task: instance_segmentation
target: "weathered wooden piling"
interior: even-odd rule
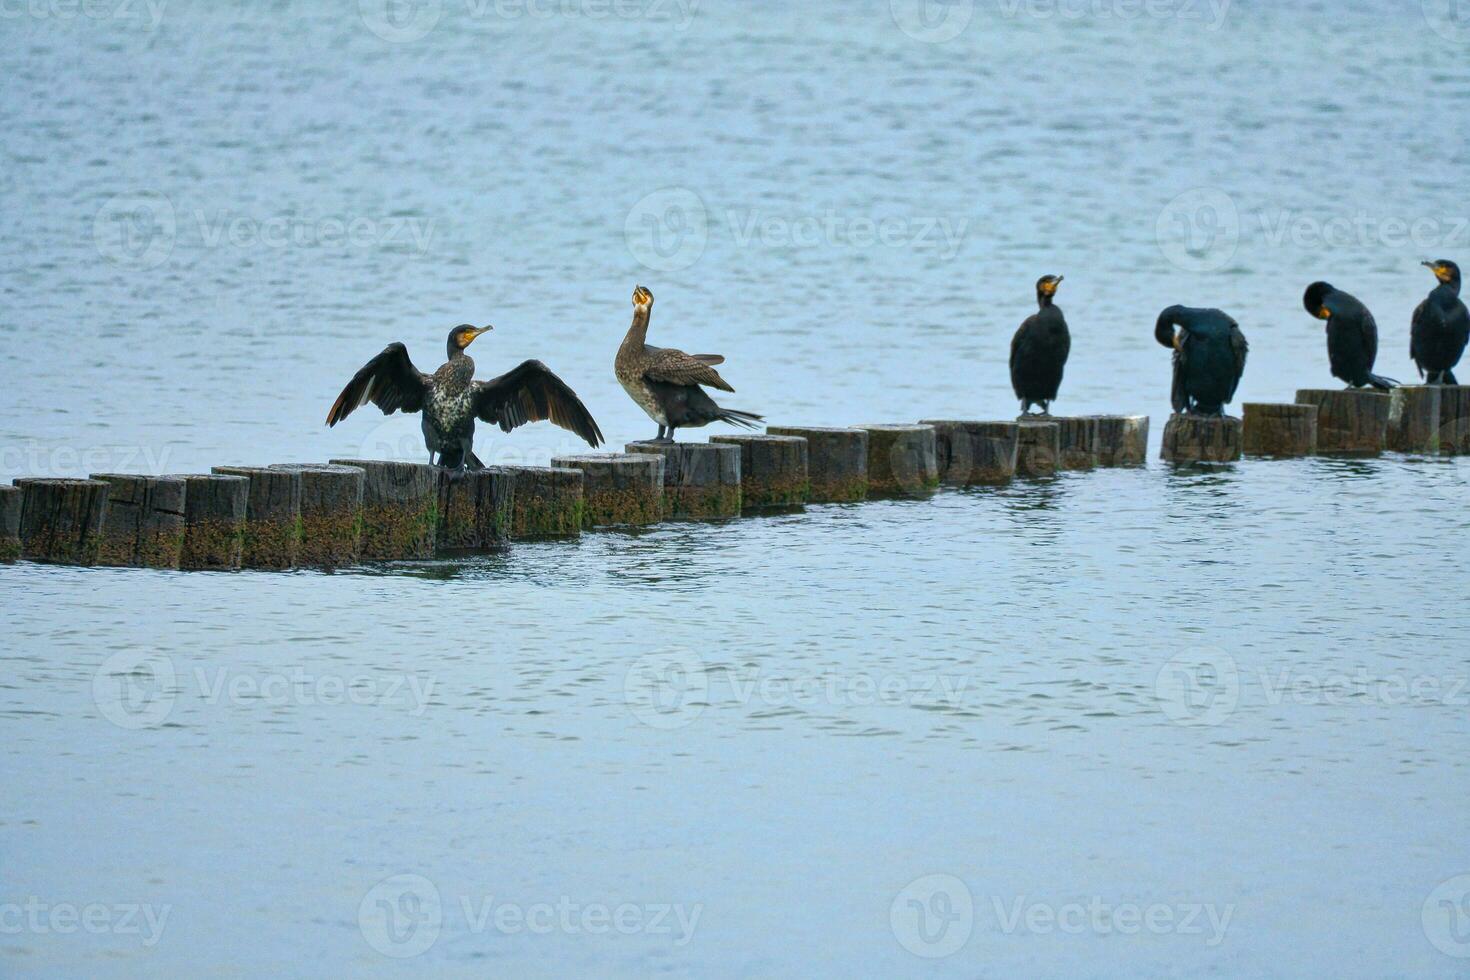
[[[1099,415],[1089,417],[1095,420],[1097,427],[1095,447],[1096,451],[1096,465],[1104,467],[1146,466],[1150,419],[1145,415],[1122,416],[1116,415]]]
[[[809,447],[804,437],[766,434],[719,435],[711,438],[712,443],[738,446],[740,451],[740,467],[742,486],[742,508],[754,508],[801,505],[810,500]]]
[[[1470,386],[1440,386],[1440,406],[1439,452],[1448,455],[1470,455]]]
[[[20,520],[23,495],[20,487],[12,486],[0,486],[0,562],[13,562],[21,556],[20,530]]]
[[[1208,416],[1184,414],[1172,414],[1164,429],[1161,459],[1177,463],[1208,462],[1232,462],[1241,459],[1243,425],[1239,418],[1227,416]]]
[[[362,534],[365,473],[360,467],[318,463],[314,464],[273,464],[270,469],[298,472],[301,480],[300,513],[300,538],[297,555],[297,564],[308,567],[334,568],[352,564],[359,560]]]
[[[608,453],[604,454],[582,454],[554,457],[551,461],[553,467],[579,469],[584,475],[584,527],[654,524],[663,519],[663,456],[649,453],[626,454]]]
[[[93,565],[98,559],[106,516],[109,484],[96,480],[47,478],[22,478],[15,481],[22,494],[19,534],[23,557],[37,561],[62,564]]]
[[[1053,420],[1046,420],[1023,418],[1018,420],[1018,450],[1016,475],[1029,478],[1038,478],[1055,476],[1060,466],[1061,449],[1059,424]]]
[[[663,456],[664,503],[666,517],[706,519],[739,516],[742,506],[741,450],[738,446],[714,443],[679,442],[633,442],[624,447],[629,454],[654,454]]]
[[[924,496],[932,493],[939,485],[939,475],[936,434],[933,426],[925,424],[871,424],[858,426],[868,433],[868,483],[870,496]]]
[[[365,560],[380,561],[425,559],[433,556],[437,536],[440,478],[440,468],[426,464],[397,461],[353,459],[332,459],[331,464],[361,468],[364,472],[360,557]]]
[[[301,495],[302,479],[299,471],[266,467],[218,466],[212,468],[212,473],[244,477],[249,481],[241,565],[247,568],[283,570],[296,567],[302,534],[301,521]]]
[[[828,427],[767,426],[766,434],[805,438],[807,442],[809,489],[808,501],[812,503],[836,503],[866,500],[868,492],[867,456],[868,452],[868,435],[864,430],[857,428]]]
[[[250,483],[246,477],[221,474],[188,474],[181,477],[185,483],[185,535],[179,568],[191,570],[235,570],[241,568]]]
[[[1096,417],[1090,416],[1074,417],[1053,417],[1058,426],[1059,446],[1058,469],[1073,471],[1094,469],[1098,464],[1097,444],[1099,429]]]
[[[1247,456],[1296,457],[1313,455],[1317,452],[1318,438],[1318,410],[1315,405],[1268,403],[1244,403],[1243,408],[1242,452]]]
[[[184,541],[186,484],[182,478],[121,474],[93,474],[91,478],[109,483],[107,516],[102,532],[97,561],[99,565],[177,569],[180,563]]]
[[[562,467],[518,466],[502,467],[514,474],[511,524],[509,534],[512,539],[531,539],[575,536],[581,534],[584,518],[584,478],[581,470]]]
[[[439,494],[436,547],[447,550],[483,550],[503,547],[510,539],[517,474],[507,467],[493,466],[478,470],[458,471],[438,470]]]
[[[935,432],[938,475],[941,483],[954,486],[997,485],[1009,482],[1015,476],[1019,449],[1019,425],[1014,422],[943,420],[923,420],[921,424],[931,426]]]
[[[1386,448],[1399,452],[1439,454],[1442,425],[1442,407],[1441,386],[1398,386],[1389,393],[1391,401],[1386,442]]]
[[[1312,404],[1318,407],[1317,428],[1318,451],[1322,453],[1379,454],[1386,445],[1392,399],[1388,393],[1367,389],[1304,389],[1297,392],[1295,400],[1298,404]]]

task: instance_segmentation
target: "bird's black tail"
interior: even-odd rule
[[[1402,384],[1394,379],[1376,375],[1370,373],[1367,377],[1368,384],[1376,389],[1386,391],[1400,386]]]
[[[764,422],[764,417],[757,414],[736,410],[721,408],[716,420],[749,429],[758,429],[757,423]]]

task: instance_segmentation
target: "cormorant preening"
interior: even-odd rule
[[[1441,260],[1422,263],[1434,272],[1439,284],[1413,314],[1410,354],[1426,384],[1458,385],[1452,370],[1459,361],[1470,338],[1470,315],[1460,297],[1461,271],[1453,261]]]
[[[1327,343],[1331,373],[1352,388],[1369,386],[1388,391],[1399,383],[1372,373],[1378,347],[1378,330],[1373,315],[1358,299],[1320,280],[1309,286],[1304,295],[1304,306],[1311,315],[1326,322]]]
[[[713,367],[724,362],[722,355],[690,355],[678,350],[650,346],[645,342],[653,300],[652,293],[640,284],[633,293],[634,314],[630,328],[615,358],[615,375],[630,396],[660,427],[655,441],[673,441],[676,428],[701,427],[715,420],[754,429],[763,417],[752,413],[722,408],[699,386],[704,385],[730,392],[734,391]]]
[[[487,382],[473,381],[475,365],[464,349],[479,336],[493,328],[461,325],[449,332],[447,343],[448,360],[431,376],[416,370],[403,343],[392,343],[357,372],[332,405],[325,422],[331,427],[371,400],[385,415],[397,411],[422,412],[421,426],[432,463],[452,469],[482,468],[472,448],[476,419],[498,424],[505,433],[529,422],[547,420],[582,437],[595,448],[603,439],[597,424],[575,393],[540,361],[528,360],[504,375]]]
[[[1235,320],[1220,310],[1173,306],[1162,311],[1156,323],[1155,336],[1159,343],[1174,350],[1172,404],[1175,412],[1208,415],[1224,415],[1224,405],[1232,400],[1244,370],[1248,349],[1246,340]]]
[[[1062,310],[1052,304],[1058,286],[1064,277],[1048,275],[1037,281],[1036,290],[1039,312],[1027,318],[1014,335],[1011,347],[1010,370],[1013,389],[1021,404],[1022,415],[1028,413],[1033,403],[1040,403],[1042,415],[1049,415],[1049,403],[1056,399],[1070,349],[1070,336]]]

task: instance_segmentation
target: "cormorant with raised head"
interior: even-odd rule
[[[1331,373],[1352,388],[1369,386],[1388,391],[1399,383],[1372,373],[1378,348],[1378,331],[1374,317],[1364,304],[1353,296],[1337,289],[1328,283],[1319,281],[1310,285],[1305,292],[1303,302],[1306,309],[1311,315],[1326,322],[1327,343]]]
[[[465,350],[475,339],[493,328],[460,325],[448,333],[446,362],[431,375],[422,374],[413,364],[403,343],[392,343],[363,367],[344,388],[329,411],[325,422],[331,427],[370,401],[388,415],[397,411],[422,413],[421,427],[431,462],[450,469],[483,468],[472,447],[476,419],[497,424],[506,432],[530,422],[547,420],[578,435],[595,448],[604,438],[593,418],[575,393],[539,360],[527,360],[507,373],[488,382],[474,381],[475,364]]]
[[[1033,403],[1040,403],[1042,416],[1049,415],[1049,404],[1056,399],[1070,350],[1070,336],[1063,312],[1052,301],[1063,276],[1045,275],[1036,283],[1036,292],[1039,310],[1024,321],[1013,337],[1010,356],[1010,374],[1015,395],[1021,402],[1021,413],[1027,415]]]
[[[752,429],[764,418],[756,414],[720,407],[700,386],[707,386],[734,393],[733,389],[713,367],[724,362],[724,356],[708,354],[690,355],[678,350],[651,346],[645,343],[654,295],[640,284],[633,293],[634,314],[630,328],[615,358],[615,376],[629,395],[659,426],[656,441],[673,442],[676,428],[701,427],[716,420]]]
[[[1457,365],[1470,339],[1470,314],[1460,297],[1461,271],[1453,261],[1440,260],[1421,263],[1433,271],[1439,284],[1413,314],[1410,354],[1426,384],[1458,385],[1452,369]]]
[[[1159,343],[1174,350],[1173,364],[1172,403],[1175,412],[1205,415],[1224,415],[1224,405],[1232,400],[1244,370],[1248,349],[1248,344],[1236,321],[1218,309],[1205,309],[1171,306],[1159,314],[1154,334]]]

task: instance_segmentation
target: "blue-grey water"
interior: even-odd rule
[[[0,974],[7,976],[1462,976],[1470,966],[1466,461],[1388,456],[1077,474],[999,489],[533,544],[470,560],[319,573],[216,575],[15,565],[0,570]],[[1244,2],[561,0],[221,3],[21,0],[0,5],[1,477],[421,454],[416,419],[363,412],[328,431],[325,408],[354,369],[392,339],[431,369],[453,324],[496,324],[474,348],[483,376],[539,356],[581,393],[615,446],[653,431],[611,375],[635,282],[656,293],[652,341],[728,355],[729,403],[785,423],[838,424],[1013,415],[1006,350],[1041,273],[1060,273],[1075,345],[1058,411],[1151,413],[1156,437],[1167,412],[1169,357],[1150,337],[1156,311],[1175,302],[1229,309],[1254,345],[1238,401],[1289,401],[1296,387],[1329,386],[1321,325],[1300,308],[1304,285],[1325,277],[1371,304],[1385,335],[1378,371],[1411,381],[1406,322],[1432,281],[1420,260],[1470,257],[1470,23],[1452,3]],[[486,460],[543,462],[577,444],[548,424],[480,438]]]

